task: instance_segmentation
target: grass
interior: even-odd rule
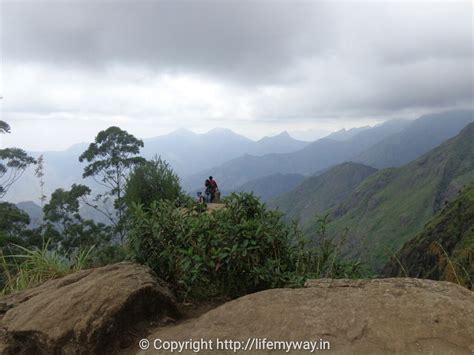
[[[391,255],[391,261],[385,266],[385,271],[392,276],[403,274],[410,276],[448,281],[473,289],[474,254],[474,184],[463,189],[459,195],[425,225],[424,229],[402,247],[395,255]]]
[[[48,280],[58,278],[85,268],[94,247],[79,251],[76,255],[61,253],[58,249],[49,250],[49,241],[43,244],[42,248],[38,249],[30,249],[17,245],[13,245],[18,250],[18,254],[6,255],[0,252],[0,269],[3,275],[4,283],[3,287],[0,291],[0,295],[5,295],[38,285]]]

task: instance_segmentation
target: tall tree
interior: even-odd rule
[[[122,244],[125,236],[124,223],[124,215],[125,205],[123,197],[129,175],[134,166],[146,160],[138,156],[140,148],[144,146],[143,141],[136,138],[132,135],[118,127],[112,126],[105,130],[99,132],[95,139],[95,142],[90,144],[87,150],[80,155],[79,160],[81,162],[87,161],[89,163],[84,169],[83,178],[91,177],[99,184],[107,189],[106,195],[98,195],[96,201],[103,200],[105,208],[100,209],[98,205],[91,206],[107,215],[115,227],[116,232],[119,236]],[[112,198],[115,209],[115,213],[110,213],[106,208],[109,198]]]
[[[4,149],[0,149],[0,198],[3,198],[6,194],[9,188],[18,180],[29,165],[35,163],[35,159],[29,156],[24,150],[17,148],[6,148]],[[0,134],[10,133],[10,127],[5,121],[0,121]]]

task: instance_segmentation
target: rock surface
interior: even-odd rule
[[[195,319],[173,327],[158,328],[148,338],[152,347],[145,353],[161,353],[152,349],[155,339],[181,341],[205,339],[213,341],[213,350],[203,351],[199,354],[226,354],[234,351],[216,350],[217,340],[239,340],[245,342],[240,346],[245,347],[246,340],[256,338],[272,340],[330,341],[330,354],[404,354],[419,353],[442,354],[474,354],[474,293],[453,283],[426,280],[397,278],[393,279],[361,280],[309,280],[304,289],[275,289],[252,294],[227,303]],[[241,352],[247,354],[270,354],[285,353],[261,349],[257,350],[254,343],[253,350]],[[290,351],[289,353],[310,353],[307,351]],[[193,354],[192,349],[181,353]],[[165,344],[157,341],[156,345]]]
[[[149,268],[131,263],[120,263],[100,268],[85,270],[54,280],[49,281],[39,286],[11,295],[0,300],[0,354],[99,354],[113,351],[112,346],[122,339],[126,331],[137,322],[153,318],[169,316],[179,316],[174,298],[166,286],[157,282],[155,277]]]

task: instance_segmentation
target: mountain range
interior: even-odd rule
[[[216,176],[223,194],[244,191],[256,194],[271,207],[282,211],[287,221],[297,220],[304,233],[315,239],[316,215],[330,215],[329,234],[340,235],[347,230],[343,256],[361,260],[376,272],[391,275],[400,274],[400,261],[410,275],[449,279],[453,270],[466,271],[466,260],[472,260],[472,239],[469,231],[472,226],[472,187],[465,187],[474,184],[474,111],[451,111],[423,116],[414,121],[396,120],[372,127],[337,132],[332,136],[309,143],[294,140],[285,132],[276,136],[253,141],[227,130],[218,129],[201,135],[184,130],[179,130],[169,135],[147,140],[141,155],[151,157],[160,151],[177,165],[194,160],[194,156],[213,155],[213,150],[218,150],[215,161],[225,161],[220,166],[194,173],[205,165],[189,165],[183,180],[189,186],[199,186],[208,175]],[[75,182],[81,182],[82,167],[77,158],[87,146],[79,143],[64,152],[45,152],[45,182],[55,187],[66,187]],[[15,187],[20,196],[32,196],[29,188],[39,186],[30,170]],[[16,204],[31,216],[33,228],[41,222],[42,209],[32,201]],[[95,218],[94,212],[83,208],[81,212],[85,218]],[[251,153],[229,160],[225,157],[239,154],[239,148]],[[465,265],[459,269],[449,268],[448,262]],[[174,147],[174,152],[164,150]],[[191,148],[187,148],[183,142],[187,142]]]
[[[183,185],[186,190],[191,191],[199,187],[202,183],[202,177],[212,175],[228,190],[233,190],[250,181],[277,173],[286,174],[299,174],[308,176],[317,174],[333,166],[344,162],[351,161],[378,168],[401,166],[425,153],[458,133],[467,124],[474,121],[474,110],[459,110],[427,115],[421,117],[414,121],[404,120],[391,120],[377,126],[356,131],[344,140],[338,140],[327,137],[314,142],[297,151],[279,154],[270,154],[259,156],[247,154],[196,174],[183,178]]]
[[[472,111],[452,111],[447,114],[441,113],[426,115],[416,120],[407,128],[385,139],[354,158],[354,161],[363,163],[376,168],[398,167],[418,157],[434,148],[449,138],[454,136],[469,123],[473,121],[473,115]]]
[[[144,146],[140,152],[143,157],[150,159],[158,155],[168,162],[181,178],[215,165],[220,164],[243,154],[263,155],[270,153],[285,153],[300,150],[309,143],[293,139],[287,132],[271,137],[265,137],[257,141],[253,141],[230,130],[217,128],[204,134],[197,134],[185,129],[180,129],[167,135],[157,137],[144,140]],[[44,156],[44,177],[46,194],[51,194],[57,187],[68,188],[74,183],[85,183],[93,188],[98,186],[90,179],[83,180],[82,175],[84,164],[79,163],[78,158],[81,153],[87,149],[88,143],[79,143],[64,151],[38,152],[27,152],[34,157]],[[38,180],[34,174],[34,167],[30,167],[21,178],[11,189],[6,197],[9,201],[16,202],[32,200],[37,200],[41,194]]]
[[[223,187],[224,185],[228,189],[234,189],[252,180],[278,173],[310,175],[332,166],[349,160],[354,156],[361,153],[375,144],[408,126],[411,121],[393,120],[363,131],[348,139],[341,141],[328,138],[320,139],[295,152],[280,154],[269,154],[261,156],[256,156],[248,154],[229,161],[223,164],[183,179],[183,185],[186,190],[192,190],[201,184],[202,176],[215,176]]]
[[[474,123],[469,123],[458,135],[448,140],[420,157],[398,168],[388,168],[380,170],[358,163],[342,163],[318,175],[306,179],[293,189],[271,200],[268,205],[285,213],[287,220],[298,220],[304,232],[309,236],[313,236],[317,226],[316,215],[329,214],[330,220],[329,231],[335,235],[339,235],[348,228],[347,241],[344,252],[346,256],[363,260],[374,270],[380,272],[384,265],[405,243],[413,238],[435,214],[439,212],[447,202],[453,199],[464,186],[474,182]]]

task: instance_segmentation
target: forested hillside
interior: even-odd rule
[[[384,274],[389,277],[411,277],[450,281],[464,285],[472,289],[474,282],[474,184],[463,189],[457,198],[446,205],[444,209],[432,219],[416,237],[408,241],[390,260],[385,266]]]
[[[269,205],[273,208],[277,208],[284,213],[287,220],[296,220],[302,225],[315,220],[317,215],[323,214],[327,210],[336,206],[340,203],[366,178],[378,170],[361,164],[348,162],[338,165],[322,174],[321,175],[308,178],[292,190],[270,201]]]
[[[367,261],[375,268],[380,270],[392,253],[397,250],[406,242],[420,232],[427,221],[443,207],[445,203],[455,197],[460,188],[474,180],[474,122],[463,129],[459,135],[403,167],[382,170],[369,177],[343,202],[332,212],[332,228],[336,229],[349,228],[349,240],[350,246],[347,250],[347,254]]]

